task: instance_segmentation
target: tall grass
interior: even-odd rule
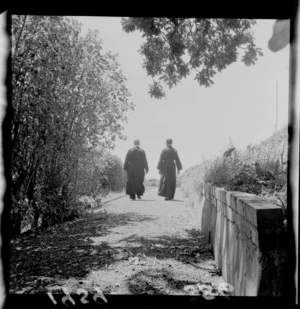
[[[187,196],[191,196],[196,189],[201,187],[201,182],[209,183],[215,186],[224,188],[230,191],[240,191],[255,194],[270,201],[275,204],[282,206],[286,211],[287,197],[287,155],[288,147],[287,145],[288,139],[286,126],[269,138],[256,145],[248,145],[245,150],[239,150],[231,144],[228,148],[213,159],[209,160],[203,160],[201,164],[192,167],[185,172],[181,177],[181,187]]]

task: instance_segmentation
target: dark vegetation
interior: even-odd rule
[[[153,78],[153,83],[150,87],[149,92],[150,96],[159,99],[165,96],[164,84],[170,88],[177,85],[180,81],[195,72],[194,78],[200,86],[210,87],[213,83],[213,78],[217,72],[220,72],[236,61],[241,61],[247,66],[253,65],[263,53],[260,48],[256,46],[251,29],[252,26],[256,24],[256,20],[246,19],[199,18],[151,17],[131,17],[122,19],[123,30],[129,33],[135,31],[140,31],[145,39],[139,51],[144,58],[143,66],[146,70],[147,74]]]
[[[82,209],[79,199],[82,195],[94,197],[105,194],[110,190],[118,190],[124,186],[124,176],[121,160],[108,152],[113,149],[116,138],[124,139],[122,123],[127,122],[126,111],[135,108],[129,100],[130,95],[125,85],[125,78],[114,54],[102,50],[102,44],[97,31],[88,31],[85,35],[81,34],[81,25],[72,17],[46,16],[28,16],[12,15],[11,68],[12,102],[11,137],[12,146],[11,161],[11,225],[13,234],[20,234],[22,226],[30,224],[33,229],[39,226],[47,226],[79,217]]]
[[[218,187],[222,187],[229,191],[239,191],[254,194],[268,201],[281,207],[286,217],[287,201],[287,162],[288,140],[288,131],[286,126],[267,139],[256,145],[248,145],[246,150],[240,151],[233,146],[223,153],[212,160],[206,161],[200,165],[191,167],[181,177],[182,186],[187,194],[191,194],[192,190],[200,188],[201,183],[206,182]]]

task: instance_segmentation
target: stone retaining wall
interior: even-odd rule
[[[283,249],[283,235],[282,231],[283,217],[282,211],[280,207],[267,202],[256,196],[247,193],[239,192],[231,192],[206,184],[201,187],[200,192],[195,193],[193,197],[194,206],[197,216],[197,220],[200,224],[200,229],[211,245],[215,260],[222,273],[224,280],[235,287],[232,295],[241,296],[282,296],[283,285],[285,253]]]

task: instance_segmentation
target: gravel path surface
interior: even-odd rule
[[[33,234],[24,235],[11,241],[10,268],[10,293],[30,294],[41,293],[63,294],[64,288],[71,294],[76,294],[83,289],[91,293],[95,293],[95,288],[102,291],[104,295],[118,294],[123,295],[151,294],[160,295],[185,295],[193,293],[206,296],[207,292],[219,295],[220,283],[224,281],[213,259],[210,248],[198,230],[195,211],[182,192],[177,188],[175,199],[171,201],[166,201],[157,195],[157,189],[146,190],[141,200],[131,201],[128,196],[122,197],[105,204],[99,209],[94,209],[83,218],[70,222],[62,223],[43,231]]]
[[[212,291],[216,292],[219,283],[224,281],[220,275],[210,251],[209,245],[203,242],[203,238],[196,228],[197,224],[193,210],[181,191],[177,190],[174,201],[166,201],[161,197],[157,196],[157,189],[147,190],[141,200],[131,201],[128,196],[112,201],[94,213],[107,213],[107,223],[110,227],[104,236],[90,237],[95,247],[108,244],[109,248],[108,252],[114,256],[113,262],[100,269],[90,272],[81,287],[97,286],[106,294],[154,294],[187,295],[189,285],[205,284],[212,287]],[[74,291],[79,287],[77,279],[69,279],[63,283],[70,290]]]

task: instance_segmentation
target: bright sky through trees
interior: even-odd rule
[[[201,162],[202,158],[209,159],[223,152],[232,145],[241,150],[251,143],[256,143],[270,136],[274,131],[276,123],[276,84],[277,82],[278,129],[288,123],[288,102],[289,46],[275,54],[269,50],[267,44],[272,34],[274,20],[257,20],[257,24],[253,29],[257,44],[263,50],[264,56],[260,57],[254,66],[246,67],[242,62],[236,62],[222,72],[217,74],[214,79],[214,85],[208,88],[200,87],[196,81],[189,77],[174,88],[167,92],[166,98],[159,100],[149,98],[148,87],[152,80],[142,67],[142,57],[138,51],[143,39],[139,32],[127,34],[121,29],[120,17],[76,17],[83,23],[85,32],[88,28],[99,30],[103,43],[104,50],[110,50],[119,55],[118,60],[127,79],[127,86],[132,95],[132,100],[136,106],[134,111],[128,113],[129,121],[125,128],[126,141],[117,141],[116,147],[113,153],[119,156],[124,160],[127,150],[131,147],[135,138],[140,138],[141,146],[146,152],[150,170],[147,178],[158,177],[156,168],[161,150],[165,145],[166,138],[171,137],[174,142],[174,147],[178,150],[184,169]]]

